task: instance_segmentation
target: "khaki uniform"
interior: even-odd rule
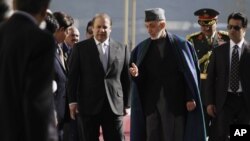
[[[201,75],[201,79],[206,79],[207,75],[207,69],[209,62],[209,58],[211,54],[212,49],[219,46],[220,45],[224,43],[229,40],[228,33],[225,31],[217,31],[212,39],[207,39],[205,35],[201,32],[197,32],[189,35],[187,35],[187,40],[191,42],[193,45],[196,51],[199,61]]]

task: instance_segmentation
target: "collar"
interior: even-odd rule
[[[94,38],[96,45],[98,45],[102,43],[103,43],[108,46],[109,46],[109,38],[108,38],[103,42],[98,41],[95,37]]]
[[[236,45],[241,49],[245,40],[244,41],[244,37],[240,42],[236,44],[237,43],[234,43],[230,38],[230,48],[232,48]]]
[[[213,39],[215,36],[216,31],[214,32],[213,33],[211,36],[206,36],[205,34],[206,39]]]
[[[64,41],[63,44],[64,46],[68,48],[73,48],[71,46]]]

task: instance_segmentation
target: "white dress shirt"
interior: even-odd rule
[[[243,52],[243,47],[244,39],[243,39],[238,43],[237,44],[232,41],[231,39],[230,42],[230,53],[229,51],[230,55],[229,53],[230,58],[229,61],[230,59],[229,65],[230,71],[231,69],[231,67],[232,53],[235,45],[239,46],[238,47],[239,57],[239,61]],[[242,89],[241,82],[239,82],[239,90],[238,88],[237,92],[242,92]],[[230,81],[228,87],[228,92],[232,92],[232,90],[230,88]],[[228,74],[230,75],[230,73]],[[228,77],[230,78],[230,76]]]

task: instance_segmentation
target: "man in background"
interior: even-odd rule
[[[72,50],[74,46],[77,42],[79,42],[80,35],[79,31],[76,27],[72,25],[73,26],[68,27],[67,32],[66,38],[62,44],[62,48],[64,55],[66,64],[68,65],[69,60]],[[69,141],[79,141],[79,137],[81,134],[80,126],[79,126],[81,123],[79,118],[74,119],[76,120],[70,118],[69,121],[69,127],[67,129],[69,130],[67,130],[69,138]],[[66,66],[68,67],[70,66]]]
[[[68,30],[67,33],[66,37],[63,44],[62,43],[62,47],[66,61],[68,62],[68,59],[71,53],[73,46],[74,48],[75,43],[79,42],[80,37],[80,33],[78,29],[74,26],[70,26],[67,30]]]
[[[92,30],[93,26],[93,22],[90,20],[87,24],[86,30],[85,34],[86,32],[86,39],[92,38],[93,36],[93,31]]]
[[[64,125],[66,125],[70,119],[69,114],[69,109],[67,100],[66,89],[66,85],[68,77],[68,71],[67,62],[66,62],[62,48],[62,44],[64,41],[67,35],[68,27],[72,26],[73,22],[74,22],[72,18],[70,16],[63,12],[54,12],[53,14],[59,25],[59,26],[54,33],[54,36],[56,44],[56,50],[54,60],[55,58],[54,67],[55,71],[54,72],[54,80],[56,81],[57,85],[57,89],[54,94],[55,107],[57,114],[57,118],[58,122],[57,126],[59,138],[59,141],[67,140],[68,136],[68,132],[64,132],[64,130],[66,131],[68,127]]]
[[[211,126],[211,134],[209,137],[209,141],[229,141],[230,129],[230,125],[235,124],[241,124],[250,125],[250,67],[250,47],[249,43],[245,39],[246,32],[247,30],[248,20],[245,14],[239,12],[235,12],[228,16],[227,25],[230,41],[228,41],[224,44],[216,48],[214,48],[211,56],[208,71],[207,83],[205,91],[206,100],[207,108],[207,113],[213,118]]]
[[[14,9],[18,11],[13,14],[7,21],[0,26],[0,103],[0,141],[48,141],[48,128],[53,113],[52,85],[53,66],[54,46],[54,41],[52,35],[40,29],[39,25],[44,19],[46,15],[46,11],[51,0],[14,0]]]
[[[199,60],[200,73],[201,83],[201,88],[200,88],[202,104],[203,104],[203,108],[205,120],[207,135],[209,136],[211,120],[211,117],[207,114],[206,110],[205,99],[205,89],[207,74],[207,69],[209,62],[209,58],[213,49],[224,43],[229,40],[228,33],[225,31],[218,31],[217,28],[218,18],[219,12],[213,9],[206,8],[202,8],[194,12],[194,16],[198,16],[198,23],[200,26],[201,31],[188,35],[187,36],[187,40],[188,40],[192,43],[194,47]]]

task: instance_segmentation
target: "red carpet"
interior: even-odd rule
[[[130,115],[126,115],[128,116],[125,116],[123,120],[124,122],[124,127],[125,141],[130,141]],[[100,141],[103,141],[102,133],[100,130]]]

